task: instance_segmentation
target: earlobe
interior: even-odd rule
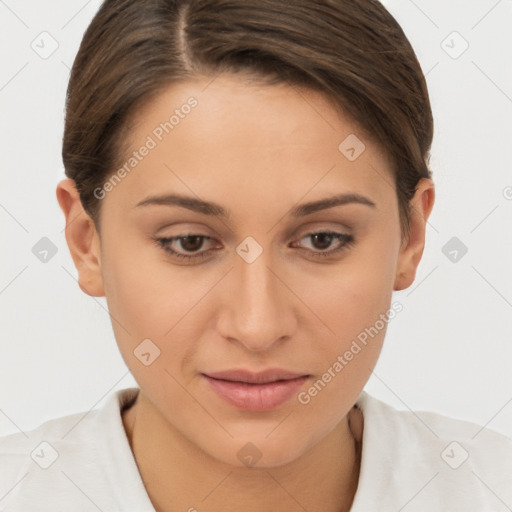
[[[78,282],[82,291],[91,296],[101,297],[105,295],[101,270],[100,238],[92,219],[83,208],[73,179],[64,179],[58,183],[56,191],[57,199],[66,219],[65,237],[73,260],[78,272]]]
[[[435,196],[435,192],[434,185],[431,179],[426,178],[422,178],[418,184],[415,194],[410,202],[410,235],[400,250],[396,272],[394,290],[402,290],[408,288],[414,281],[417,268],[423,254],[425,242],[426,225],[434,204]]]

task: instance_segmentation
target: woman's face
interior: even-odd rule
[[[223,76],[174,85],[138,114],[132,129],[126,171],[96,194],[101,198],[101,278],[120,352],[144,394],[168,425],[210,455],[229,464],[241,466],[245,449],[260,454],[259,467],[283,464],[299,457],[334,429],[353,405],[375,366],[382,345],[394,287],[399,270],[401,240],[397,198],[391,171],[383,153],[348,120],[340,118],[322,95],[286,86],[250,86],[239,77]],[[225,384],[230,399],[224,397],[204,374],[240,369],[255,373],[276,368],[307,377],[280,388]],[[339,196],[346,198],[337,205],[315,204]],[[165,196],[181,196],[181,206]]]

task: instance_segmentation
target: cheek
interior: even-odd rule
[[[373,324],[377,317],[388,310],[392,295],[399,249],[399,238],[391,227],[384,225],[373,234],[360,248],[351,260],[346,272],[341,278],[344,287],[345,301],[349,306],[352,314],[361,322]],[[360,325],[361,329],[367,325]]]
[[[149,240],[133,237],[128,234],[117,240],[115,236],[108,238],[102,251],[102,269],[106,295],[113,321],[117,319],[125,325],[128,331],[148,337],[153,336],[160,336],[172,326],[174,317],[179,315],[186,304],[185,284],[179,271],[175,270],[166,262],[164,253]]]
[[[117,343],[125,362],[137,379],[142,378],[148,372],[137,357],[143,346],[147,348],[146,352],[157,353],[158,357],[151,364],[151,375],[166,368],[170,369],[180,365],[181,361],[190,358],[196,347],[190,340],[199,339],[201,330],[206,322],[206,311],[202,300],[218,278],[218,272],[206,277],[197,272],[193,274],[185,268],[171,265],[160,252],[158,248],[139,240],[135,244],[117,243],[113,237],[105,246],[102,256],[102,269],[108,306]]]
[[[383,265],[378,257],[370,257],[359,260],[357,264],[348,266],[329,280],[329,292],[311,308],[322,313],[322,319],[336,335],[328,334],[318,339],[314,355],[316,373],[314,380],[298,399],[299,403],[308,409],[308,417],[324,418],[326,426],[333,428],[341,419],[343,411],[347,411],[356,400],[369,378],[376,364],[383,345],[388,320],[396,315],[391,305],[392,289],[392,280],[388,274],[392,273],[393,265]]]
[[[136,371],[140,362],[135,359],[134,352],[144,339],[151,339],[157,347],[162,348],[161,338],[163,333],[169,330],[173,324],[172,314],[173,310],[172,304],[176,302],[176,288],[167,284],[160,274],[160,264],[155,261],[154,252],[142,242],[134,243],[124,236],[118,240],[113,236],[109,238],[105,235],[107,241],[102,249],[102,269],[105,292],[113,328],[118,346],[129,368]],[[134,363],[137,368],[131,368]]]
[[[337,339],[342,342],[357,335],[361,330],[375,322],[381,313],[385,313],[390,305],[395,276],[397,252],[392,244],[382,245],[368,241],[342,259],[338,264],[318,267],[315,271],[302,272],[293,279],[294,287],[307,304],[333,332]]]
[[[398,240],[389,241],[389,237],[382,235],[367,241],[337,265],[326,267],[321,275],[302,274],[302,279],[296,278],[296,284],[302,288],[298,295],[306,297],[309,308],[316,313],[328,330],[312,317],[309,326],[312,336],[316,334],[314,357],[314,366],[321,381],[311,393],[318,393],[318,399],[313,399],[317,403],[337,402],[344,399],[347,393],[356,393],[354,399],[369,378],[381,351],[388,320],[396,315],[391,309],[391,303],[398,248]],[[320,331],[325,334],[318,337]],[[311,322],[315,322],[315,330]]]

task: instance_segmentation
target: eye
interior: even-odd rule
[[[331,256],[346,249],[354,243],[354,236],[332,231],[319,231],[309,233],[303,236],[300,240],[309,239],[310,243],[309,249],[300,243],[298,246],[296,241],[294,246],[305,248],[315,257],[322,257]],[[332,247],[333,242],[337,243],[334,249],[328,249]]]
[[[172,256],[181,259],[190,260],[197,259],[201,259],[208,256],[212,251],[208,250],[199,252],[205,244],[205,241],[213,241],[213,239],[205,235],[191,234],[179,236],[173,237],[152,238],[165,252],[166,252]],[[173,247],[173,243],[176,248],[185,252],[180,252]]]

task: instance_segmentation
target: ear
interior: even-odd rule
[[[64,179],[58,183],[56,191],[57,199],[66,219],[65,237],[73,260],[78,272],[78,282],[82,291],[88,295],[100,297],[105,295],[101,270],[100,238],[93,221],[83,208],[73,179]]]
[[[402,243],[398,260],[394,286],[394,290],[402,290],[409,287],[414,281],[417,269],[423,253],[425,241],[426,224],[434,205],[435,193],[434,185],[431,179],[426,178],[422,178],[418,184],[415,194],[410,202],[410,235]]]

